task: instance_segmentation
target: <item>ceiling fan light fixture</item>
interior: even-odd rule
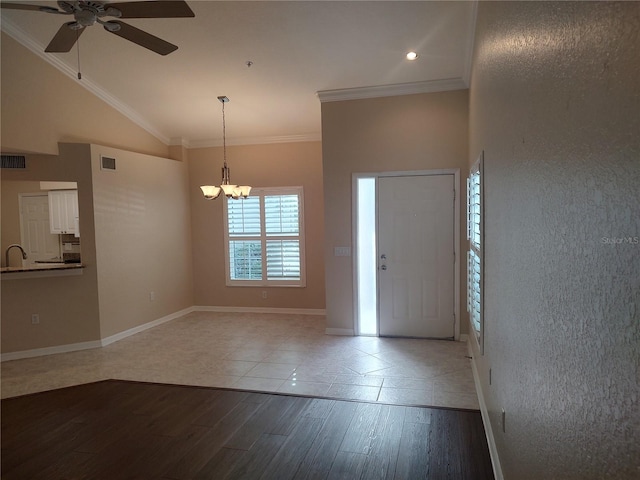
[[[161,55],[166,55],[176,50],[177,46],[124,22],[113,20],[105,21],[102,17],[125,18],[169,18],[192,17],[196,16],[184,0],[169,0],[129,1],[110,3],[104,1],[84,0],[65,1],[59,0],[58,8],[27,3],[0,2],[0,8],[41,12],[62,15],[73,15],[75,21],[63,24],[45,49],[46,53],[68,53],[76,43],[80,33],[86,28],[99,23],[109,32]]]

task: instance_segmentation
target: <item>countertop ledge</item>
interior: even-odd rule
[[[86,266],[82,264],[67,264],[61,263],[57,264],[53,264],[42,264],[32,265],[25,267],[2,267],[0,270],[2,280],[9,280],[25,278],[54,277],[76,275],[82,275],[82,270]]]

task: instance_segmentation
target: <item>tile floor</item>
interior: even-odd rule
[[[242,389],[270,392],[277,392],[408,405],[423,405],[473,409],[479,409],[466,343],[431,340],[328,336],[324,334],[324,318],[319,316],[194,312],[180,318],[127,338],[103,348],[4,362],[1,373],[1,394],[2,398],[105,379],[119,379]]]

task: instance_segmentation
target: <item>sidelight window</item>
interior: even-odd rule
[[[473,329],[482,349],[483,305],[483,225],[482,219],[483,203],[482,198],[483,154],[472,165],[467,183],[467,237],[469,241],[469,248],[467,262],[467,309]]]

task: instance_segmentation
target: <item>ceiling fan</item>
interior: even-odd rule
[[[75,1],[57,1],[58,8],[47,6],[19,3],[0,3],[1,8],[24,10],[29,10],[62,15],[73,15],[74,21],[63,24],[46,48],[44,52],[69,52],[74,45],[85,28],[93,25],[97,22],[103,26],[107,31],[155,52],[161,55],[166,55],[176,50],[177,46],[121,21],[110,19],[103,20],[104,17],[125,18],[163,18],[194,17],[195,15],[185,1],[142,1],[113,3],[85,0]]]

